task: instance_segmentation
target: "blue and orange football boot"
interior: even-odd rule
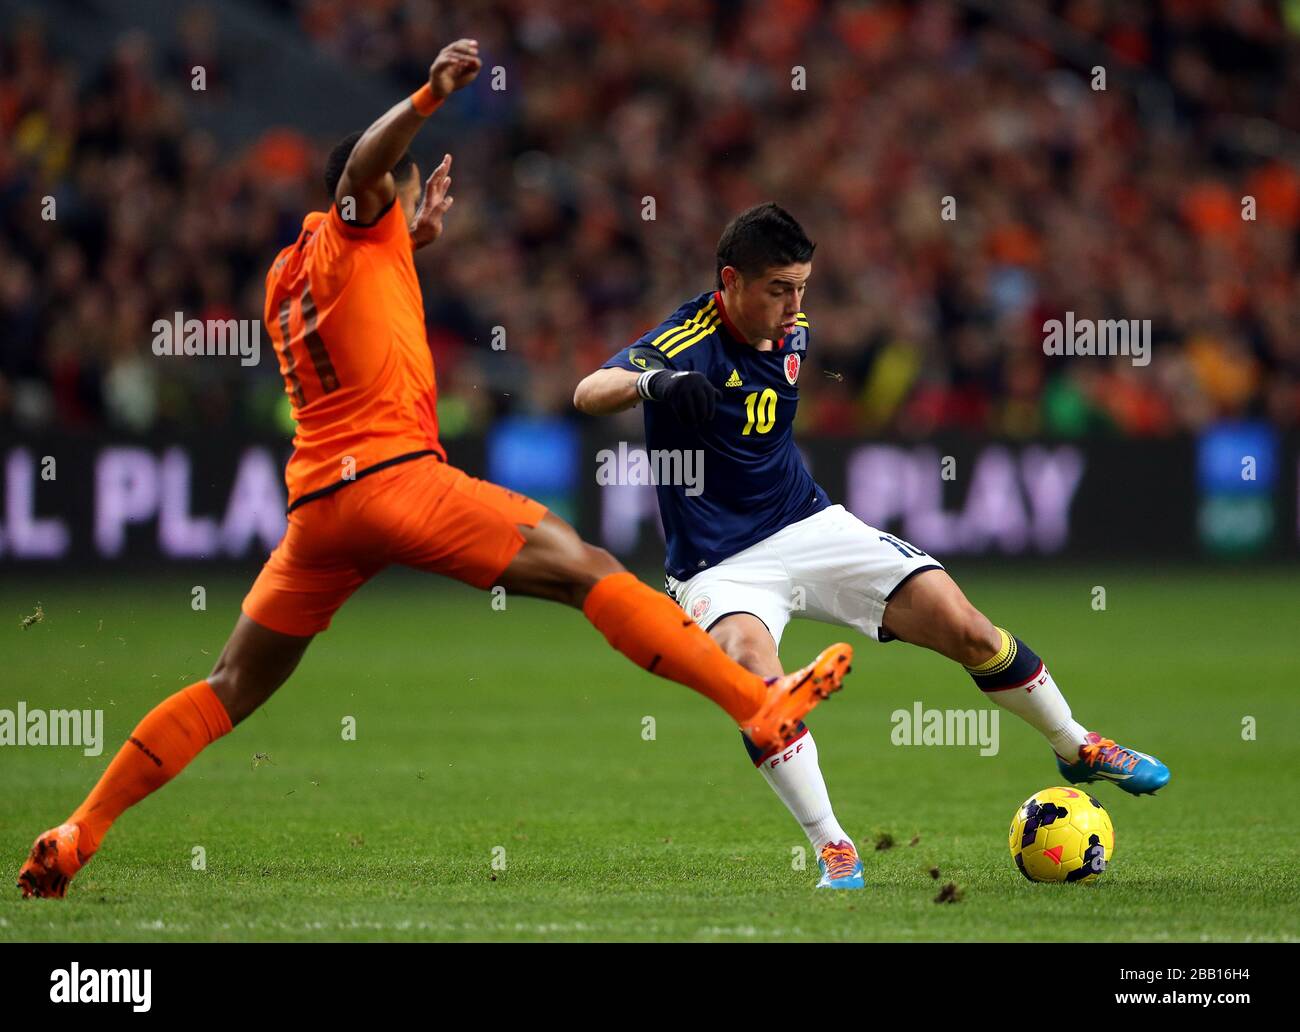
[[[73,823],[65,823],[41,834],[36,840],[17,877],[17,885],[22,891],[23,897],[64,898],[70,880],[90,858],[83,856],[78,848],[81,835],[81,827]]]
[[[826,844],[822,849],[818,861],[822,876],[816,886],[817,889],[864,889],[863,864],[853,844],[846,841]]]
[[[762,706],[740,729],[751,741],[762,750],[780,748],[799,734],[801,721],[812,708],[842,687],[843,678],[851,669],[854,648],[846,643],[837,643],[823,650],[813,662],[801,669],[776,679],[769,685],[767,698]]]
[[[1110,781],[1126,792],[1136,795],[1153,794],[1168,783],[1171,775],[1169,769],[1155,757],[1118,745],[1094,732],[1090,732],[1084,745],[1080,746],[1078,759],[1071,764],[1057,754],[1058,768],[1063,777],[1075,784],[1099,780]]]

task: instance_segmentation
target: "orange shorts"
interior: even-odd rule
[[[447,576],[484,589],[495,583],[525,542],[519,526],[536,527],[548,510],[540,503],[427,456],[389,466],[292,510],[285,536],[271,554],[243,602],[242,612],[257,623],[286,635],[307,636],[326,630],[333,616],[350,595],[385,566],[395,563]]]

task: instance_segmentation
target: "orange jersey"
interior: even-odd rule
[[[395,201],[371,227],[346,225],[335,206],[327,213],[309,212],[298,240],[278,254],[267,276],[264,318],[275,347],[297,425],[293,453],[285,472],[291,508],[400,458],[432,452],[445,461],[437,430],[435,373],[425,331],[423,303],[413,261],[413,246],[400,205]]]

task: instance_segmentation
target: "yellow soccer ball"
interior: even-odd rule
[[[1010,853],[1019,871],[1029,880],[1039,882],[1094,882],[1106,869],[1114,853],[1114,829],[1109,815],[1096,798],[1078,788],[1052,787],[1035,793],[1018,808],[1012,820],[1009,832]]]

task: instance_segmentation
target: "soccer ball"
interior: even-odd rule
[[[1009,832],[1010,853],[1020,872],[1029,880],[1040,882],[1094,882],[1105,870],[1114,853],[1114,829],[1109,815],[1096,798],[1075,788],[1053,787],[1038,792],[1021,804],[1013,817]]]

